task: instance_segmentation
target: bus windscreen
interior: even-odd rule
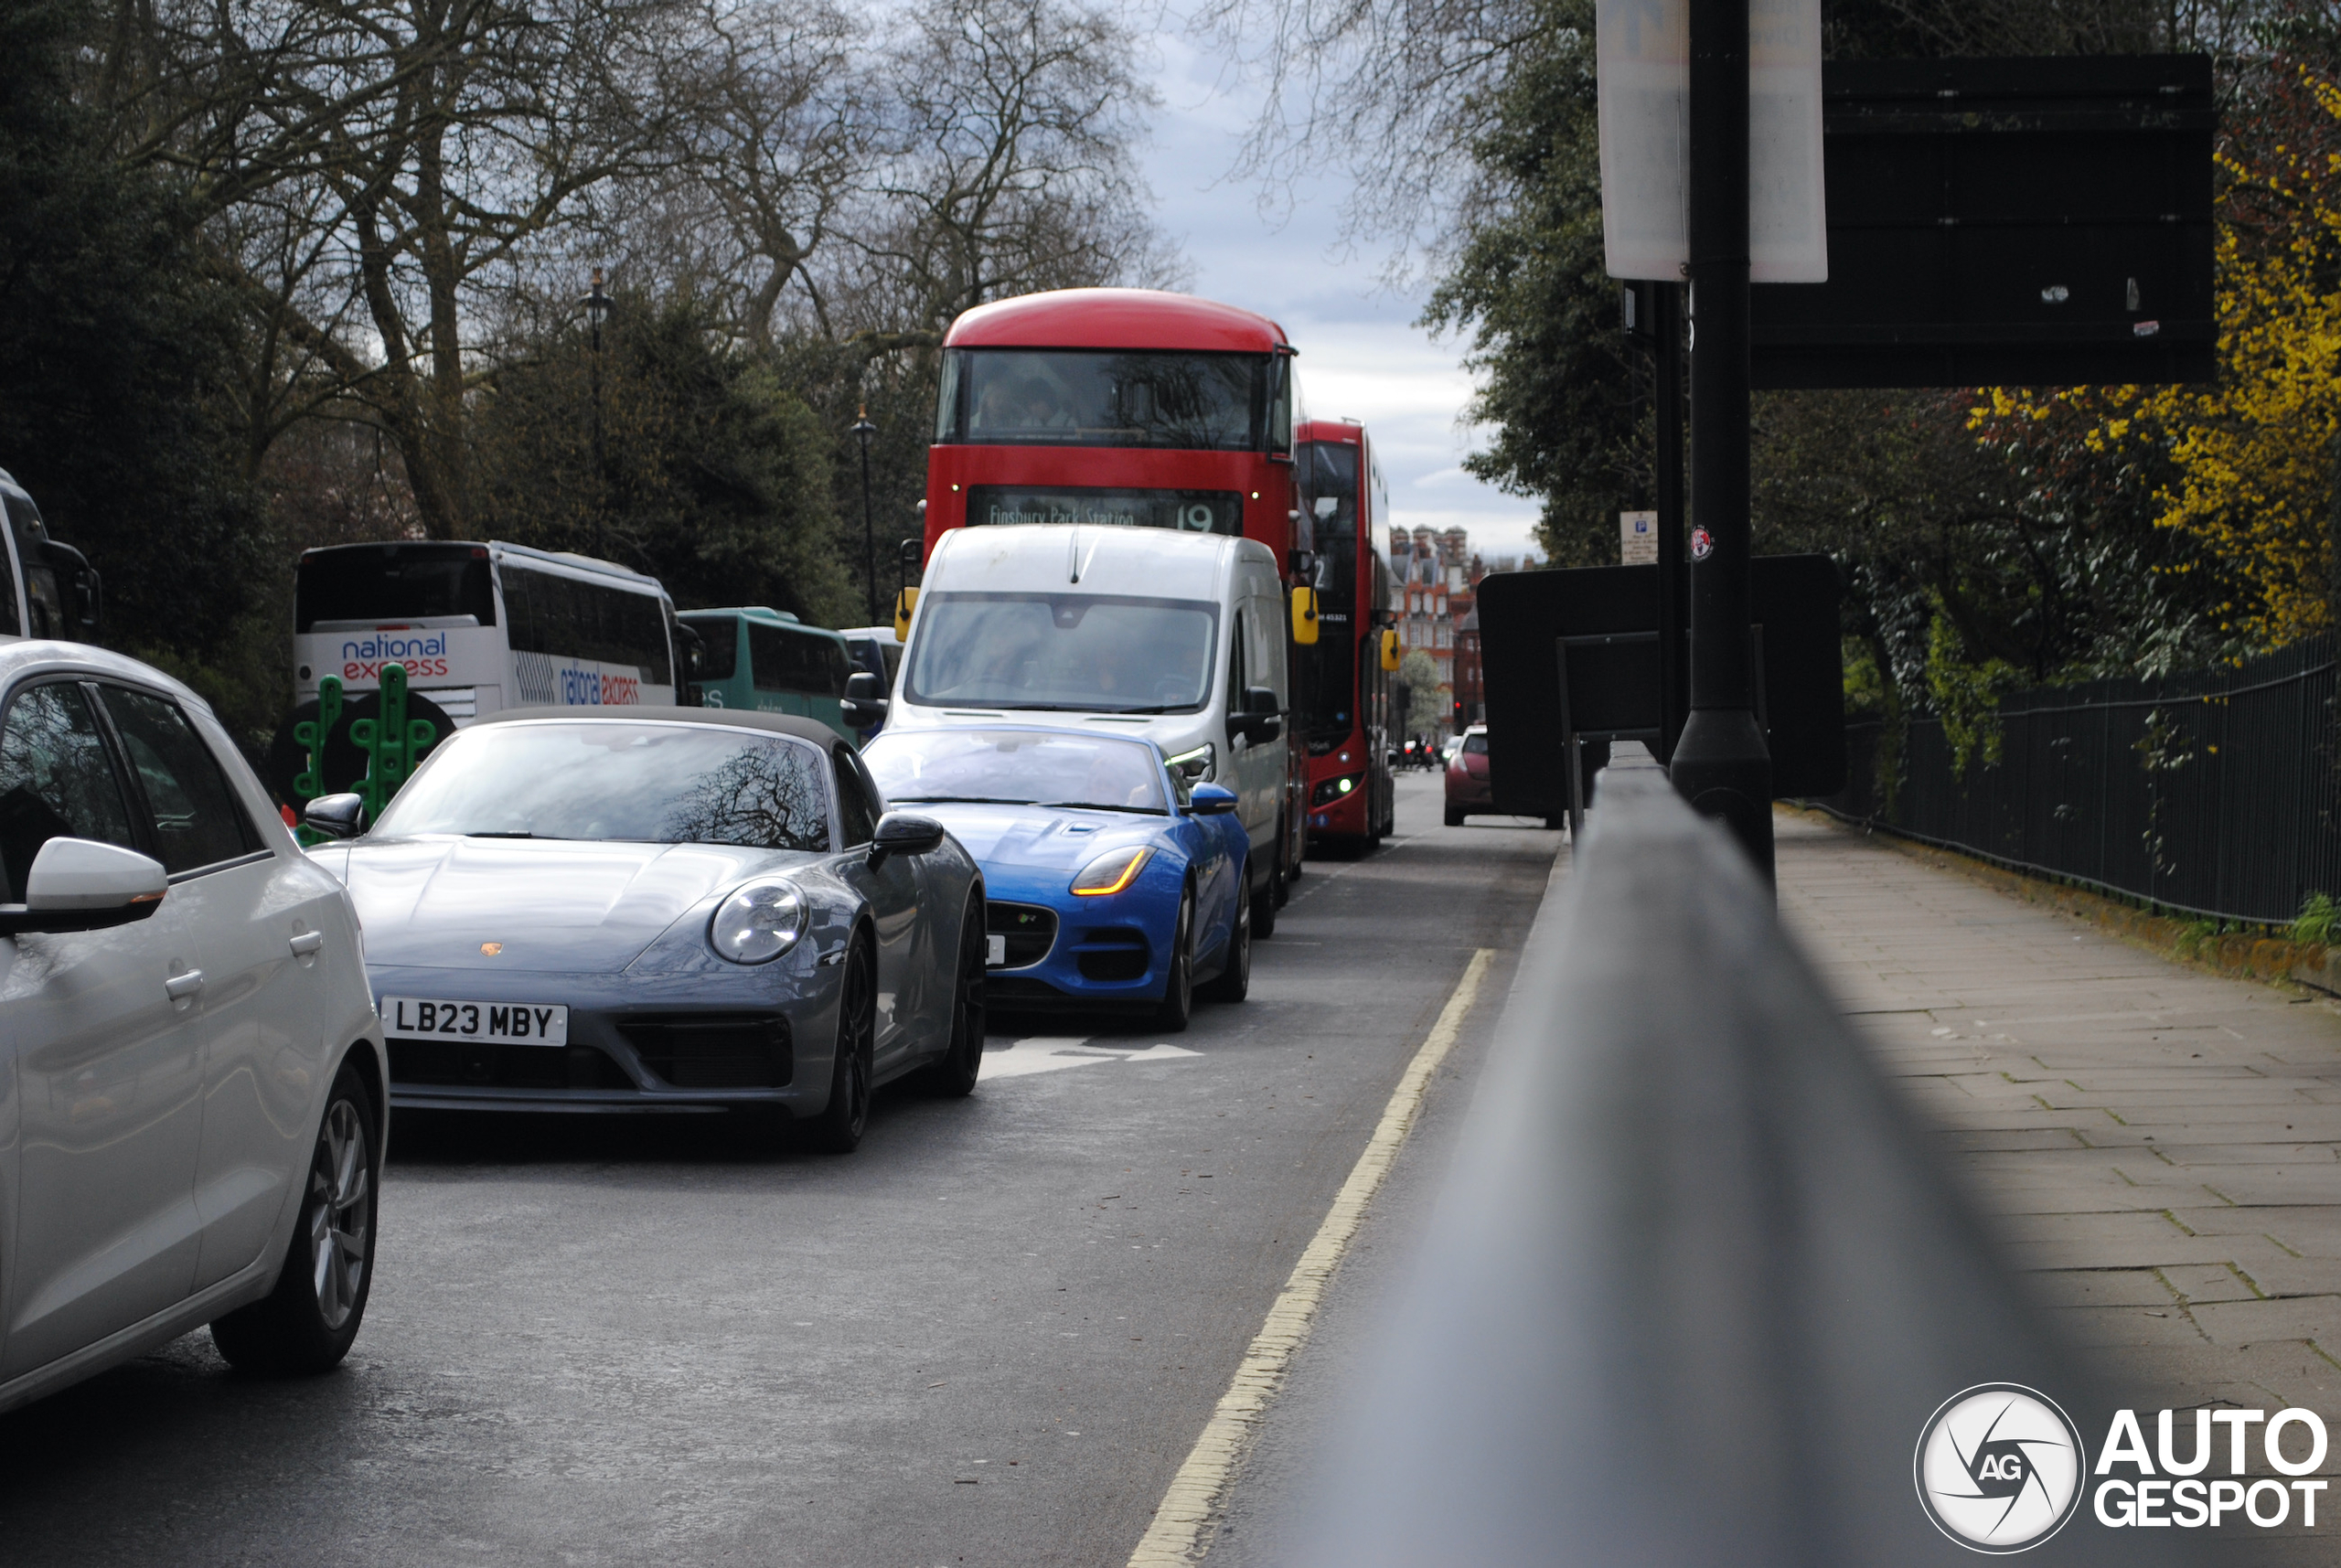
[[[1254,354],[1116,350],[986,348],[946,350],[936,441],[946,444],[1105,446],[1235,452],[1263,452],[1270,433],[1271,356]]]
[[[1357,619],[1359,448],[1334,442],[1308,443],[1299,478],[1311,510],[1312,545],[1318,562],[1315,577],[1322,632],[1314,645],[1295,649],[1295,707],[1302,737],[1333,742],[1345,739],[1357,725],[1355,665],[1358,641],[1363,630]]]
[[[476,544],[399,543],[325,548],[304,554],[296,568],[295,631],[307,634],[321,622],[367,625],[470,616],[482,627],[497,624],[487,549]]]

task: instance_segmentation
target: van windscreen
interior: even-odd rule
[[[1212,603],[1071,592],[934,592],[924,598],[905,683],[909,700],[925,704],[1003,709],[1161,713],[1195,710],[1208,699],[1213,679],[1218,610]]]
[[[371,624],[470,615],[483,627],[497,624],[487,551],[479,545],[401,542],[323,549],[303,555],[296,569],[295,631],[307,634],[320,622]]]

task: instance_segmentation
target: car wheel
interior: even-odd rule
[[[988,947],[984,918],[984,901],[979,893],[972,898],[963,923],[948,1047],[943,1057],[928,1072],[928,1083],[935,1093],[946,1097],[963,1097],[971,1093],[978,1078],[985,1045],[987,1022],[985,995]]]
[[[871,1099],[876,998],[873,965],[867,944],[858,939],[850,944],[841,977],[837,1042],[828,1101],[808,1128],[811,1146],[824,1152],[841,1154],[853,1152],[865,1132]]]
[[[1246,999],[1251,965],[1254,916],[1252,901],[1239,899],[1225,965],[1218,976],[1203,988],[1203,995],[1213,1001],[1240,1003]]]
[[[1278,879],[1272,873],[1271,878],[1251,895],[1252,919],[1255,938],[1265,940],[1274,935],[1277,918],[1277,912],[1284,900],[1279,896]]]
[[[1445,809],[1444,825],[1448,827],[1459,827],[1464,826],[1467,815],[1459,807],[1449,806]]]
[[[318,1374],[331,1370],[344,1359],[359,1328],[369,1291],[375,1244],[378,1123],[371,1096],[351,1063],[345,1063],[334,1081],[313,1153],[291,1246],[271,1295],[213,1321],[209,1330],[223,1358],[241,1371],[278,1374]]]
[[[1299,855],[1292,852],[1292,846],[1280,820],[1279,827],[1279,841],[1275,877],[1275,903],[1279,910],[1289,901],[1291,882],[1298,878]]]
[[[1172,938],[1169,974],[1157,1020],[1163,1031],[1174,1033],[1183,1032],[1189,1025],[1192,1005],[1192,955],[1193,892],[1191,885],[1182,894]]]

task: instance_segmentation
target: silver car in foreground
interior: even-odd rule
[[[188,689],[142,664],[78,644],[12,641],[0,645],[0,1409],[20,1404],[209,1322],[218,1348],[241,1369],[319,1372],[338,1363],[358,1330],[371,1281],[376,1194],[387,1128],[387,1058],[367,987],[353,908],[337,881],[303,854],[206,705]]]
[[[704,1113],[755,1107],[805,1123],[817,1144],[843,1153],[861,1139],[873,1086],[917,1070],[946,1094],[968,1093],[982,1061],[987,942],[983,883],[974,860],[935,820],[886,810],[851,744],[810,719],[739,710],[656,708],[513,709],[476,722],[439,747],[364,836],[313,853],[347,881],[365,924],[372,984],[389,1038],[392,1104],[411,1109]],[[307,820],[330,832],[358,826],[356,795],[312,801]]]

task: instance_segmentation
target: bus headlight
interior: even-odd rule
[[[710,923],[709,941],[719,955],[738,965],[765,964],[788,951],[801,938],[807,923],[803,896],[792,883],[781,880],[752,882],[733,891],[718,908]]]
[[[1215,773],[1215,752],[1213,743],[1207,742],[1198,747],[1169,758],[1167,765],[1173,771],[1182,773],[1190,784],[1213,781]]]
[[[1092,862],[1080,872],[1071,884],[1071,891],[1076,895],[1101,896],[1117,893],[1129,887],[1150,857],[1151,850],[1145,847],[1131,847],[1108,852]]]
[[[1321,806],[1346,797],[1363,786],[1363,774],[1350,774],[1322,781],[1314,786],[1311,797],[1311,806]]]

